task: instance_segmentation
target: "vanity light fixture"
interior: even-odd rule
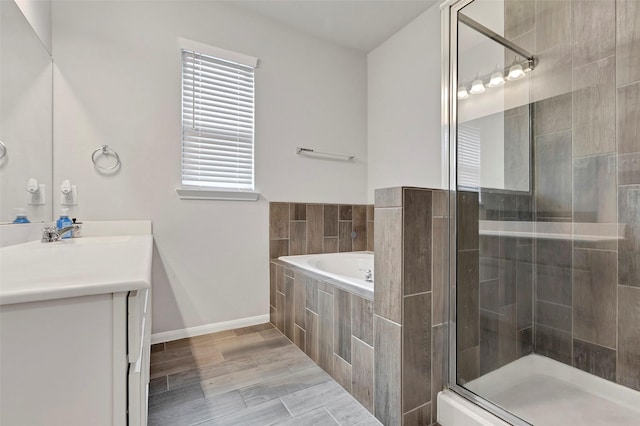
[[[466,86],[461,86],[458,88],[457,95],[457,99],[467,99],[469,96],[469,94],[466,88]]]
[[[523,68],[523,72],[527,73],[531,72],[537,66],[538,60],[538,59],[534,57],[529,57],[531,58],[526,58],[525,61],[519,63]]]
[[[507,80],[512,81],[518,80],[523,78],[525,77],[525,73],[523,69],[521,64],[518,61],[518,57],[516,56],[512,65],[509,69],[509,74],[508,72]]]
[[[482,74],[478,73],[470,85],[468,81],[464,81],[458,86],[457,95],[457,100],[464,100],[469,98],[469,94],[476,95],[484,93],[487,87],[492,88],[496,88],[504,86],[508,82],[519,80],[525,77],[527,73],[532,71],[537,64],[537,59],[533,57],[520,61],[518,56],[516,56],[513,63],[509,66],[503,69],[496,65],[495,71],[491,74]]]
[[[488,87],[500,87],[504,85],[505,83],[503,72],[498,69],[491,75],[488,85]]]
[[[483,82],[480,78],[477,78],[477,79],[473,81],[470,89],[469,92],[474,95],[484,93],[486,89]]]
[[[534,55],[502,36],[462,13],[458,13],[458,22],[462,23],[514,53],[514,60],[511,65],[502,68],[496,64],[495,70],[490,74],[482,74],[478,73],[469,87],[468,80],[463,82],[458,86],[457,95],[458,100],[468,99],[469,94],[478,95],[486,92],[486,87],[493,88],[501,87],[505,85],[506,81],[514,81],[522,79],[538,65],[538,59]],[[494,93],[498,91],[491,91],[489,93]]]

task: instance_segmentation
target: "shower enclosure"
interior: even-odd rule
[[[449,151],[451,227],[449,389],[511,424],[560,425],[578,424],[637,425],[640,414],[640,0],[453,0],[443,5],[444,135]]]

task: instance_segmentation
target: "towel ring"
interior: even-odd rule
[[[2,160],[7,154],[7,149],[5,144],[1,141],[0,142],[0,160]]]
[[[107,145],[102,145],[101,147],[95,150],[92,154],[91,158],[93,163],[96,168],[107,171],[112,170],[116,168],[121,164],[119,154]],[[107,167],[101,166],[97,164],[97,155],[100,154],[106,156],[114,156],[116,161],[113,166]]]

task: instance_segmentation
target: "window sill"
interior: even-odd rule
[[[214,200],[237,201],[257,201],[260,195],[260,192],[248,191],[229,191],[209,189],[195,189],[179,188],[175,190],[179,198],[180,199],[203,200]]]

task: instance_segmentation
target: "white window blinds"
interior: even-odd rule
[[[458,166],[457,183],[459,188],[477,190],[480,186],[480,153],[481,142],[479,129],[465,124],[460,124],[458,127],[457,141],[458,149]]]
[[[254,187],[254,67],[228,61],[193,51],[182,49],[182,184],[187,185],[230,190],[245,190],[252,191]]]

